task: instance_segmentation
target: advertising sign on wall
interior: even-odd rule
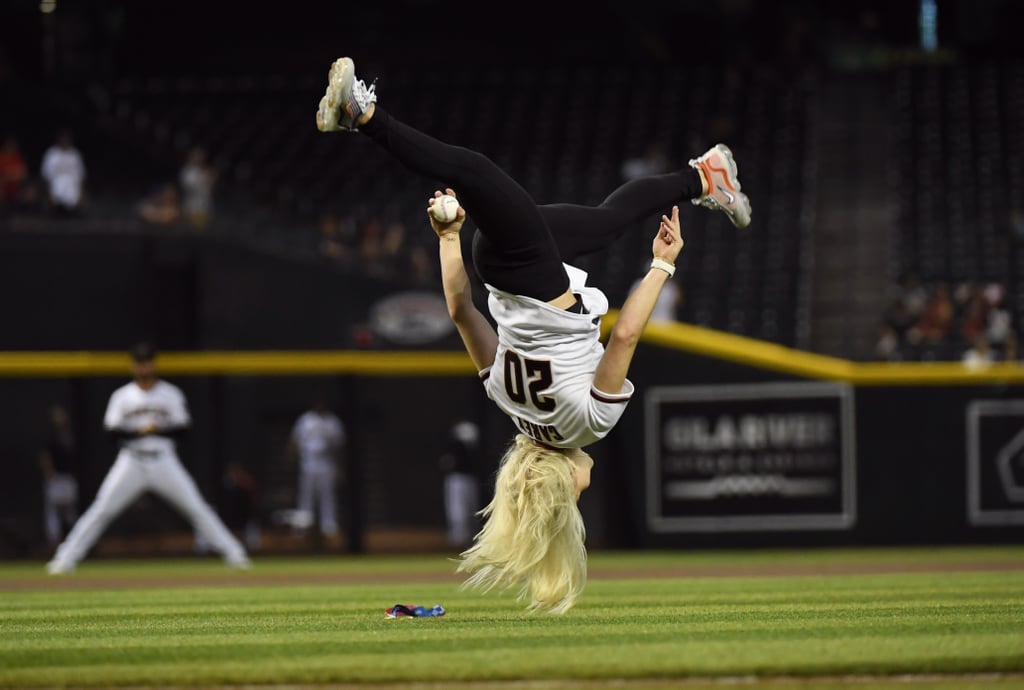
[[[975,400],[967,405],[967,495],[968,517],[970,524],[980,526],[1024,525],[1024,400]]]
[[[855,459],[854,400],[851,389],[843,384],[812,382],[657,387],[649,389],[645,399],[647,508],[648,527],[655,532],[693,532],[849,529],[855,522]]]

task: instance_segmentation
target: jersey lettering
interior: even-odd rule
[[[539,425],[516,416],[514,420],[521,431],[535,440],[543,442],[553,442],[565,440],[563,436],[554,425]]]
[[[521,360],[518,354],[510,350],[506,350],[504,356],[504,376],[506,392],[510,400],[518,404],[525,404],[527,389],[532,403],[539,411],[552,412],[557,407],[554,397],[542,395],[542,392],[550,388],[552,384],[552,373],[550,361],[525,358]],[[524,383],[527,379],[530,383],[524,389]]]

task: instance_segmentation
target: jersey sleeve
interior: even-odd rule
[[[192,421],[186,397],[182,391],[175,387],[173,390],[173,403],[170,409],[170,415],[169,424],[176,427],[186,427],[190,426]]]
[[[117,390],[110,397],[105,413],[103,425],[105,429],[110,430],[120,428],[123,422],[123,414],[121,408],[121,396]]]
[[[592,386],[591,389],[588,409],[591,429],[602,437],[614,427],[624,412],[634,392],[634,386],[630,380],[626,379],[620,392],[613,394],[605,393]]]

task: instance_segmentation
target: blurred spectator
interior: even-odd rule
[[[929,298],[929,293],[927,289],[915,275],[907,274],[901,278],[895,297],[903,303],[906,312],[912,321],[916,322],[922,315]]]
[[[965,343],[973,343],[976,338],[984,334],[987,329],[990,304],[982,287],[974,283],[966,283],[958,287],[957,295],[960,329],[960,335]]]
[[[77,215],[81,210],[84,200],[84,184],[86,177],[86,169],[81,153],[74,145],[71,130],[63,129],[58,134],[55,141],[44,153],[41,169],[41,174],[48,186],[48,199],[51,209],[59,215]]]
[[[318,228],[317,253],[324,259],[330,263],[347,267],[351,266],[354,261],[354,249],[346,239],[341,221],[337,215],[331,212],[326,212],[320,218]]]
[[[963,353],[962,361],[966,367],[973,369],[978,369],[986,367],[996,361],[996,357],[989,346],[987,338],[983,335],[979,335],[973,339],[971,346]]]
[[[384,259],[383,238],[383,229],[381,223],[374,218],[365,222],[360,226],[359,237],[359,264],[363,272],[368,275],[380,278],[387,277],[390,273]]]
[[[43,476],[44,494],[44,525],[47,542],[51,550],[57,547],[68,530],[78,520],[78,482],[75,474],[79,471],[77,445],[69,414],[62,405],[52,405],[48,412],[48,431],[45,443],[38,455],[38,463]]]
[[[416,245],[410,248],[408,277],[412,285],[426,286],[435,283],[436,278],[434,269],[436,264],[432,259],[436,253],[430,253],[421,245]]]
[[[917,321],[908,334],[913,344],[941,345],[950,333],[953,321],[954,311],[949,285],[945,283],[939,283],[925,305],[921,318]]]
[[[8,135],[0,148],[0,216],[15,210],[22,200],[23,189],[28,173],[27,165],[20,151],[17,139],[12,135]]]
[[[144,198],[140,203],[138,209],[140,218],[147,223],[155,225],[172,226],[177,224],[181,219],[181,212],[180,197],[177,187],[172,183],[166,183]]]
[[[984,294],[989,304],[985,334],[987,341],[1000,360],[1012,361],[1017,358],[1017,339],[1010,309],[1005,305],[1005,288],[998,284],[991,284],[985,288]]]
[[[899,334],[893,326],[887,323],[882,325],[880,334],[875,347],[875,353],[877,358],[884,361],[899,361],[903,359],[902,346],[902,339]]]
[[[182,208],[186,221],[195,229],[200,231],[207,228],[212,218],[213,208],[213,193],[218,174],[208,163],[205,149],[197,147],[190,151],[179,176],[179,182],[183,194]]]
[[[621,175],[624,180],[631,180],[639,178],[669,172],[669,162],[663,151],[663,146],[657,142],[650,142],[642,155],[634,156],[626,159],[621,166]]]
[[[384,264],[389,267],[391,273],[399,273],[405,268],[403,264],[407,255],[406,248],[406,226],[400,222],[395,221],[388,224],[384,230],[381,240],[381,259]]]
[[[909,330],[913,327],[916,322],[918,317],[911,312],[907,302],[902,296],[897,296],[891,301],[889,305],[883,313],[883,323],[897,338],[900,343],[905,342]]]

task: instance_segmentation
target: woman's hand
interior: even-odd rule
[[[663,214],[659,229],[653,243],[652,251],[655,258],[674,264],[677,257],[683,247],[684,243],[681,237],[678,206],[673,206],[671,219]]]
[[[436,199],[446,194],[453,197],[457,198],[455,192],[450,188],[446,188],[445,192],[437,191],[434,192],[434,198],[429,200],[429,205],[426,211],[431,225],[438,237],[442,238],[447,235],[453,234],[457,235],[461,230],[465,220],[466,216],[465,210],[460,205],[457,211],[456,217],[453,221],[445,223],[438,221],[430,211],[430,207],[434,204]]]

